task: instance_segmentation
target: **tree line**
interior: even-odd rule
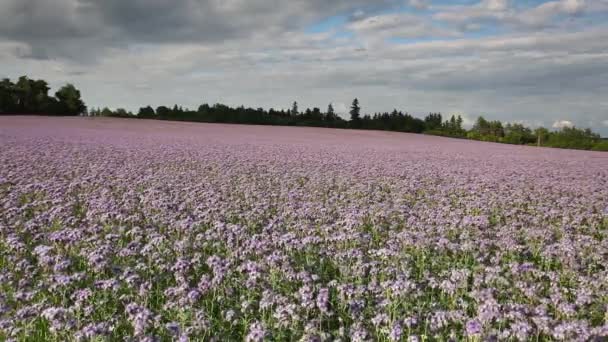
[[[387,112],[362,115],[361,107],[358,99],[354,99],[349,112],[350,120],[346,120],[337,115],[331,103],[324,112],[317,108],[301,110],[295,101],[289,110],[282,110],[256,108],[232,107],[221,104],[209,105],[204,103],[196,110],[185,109],[176,105],[172,107],[160,106],[155,109],[149,106],[140,108],[136,114],[123,109],[111,110],[107,108],[90,110],[89,114],[93,116],[104,116],[215,123],[227,123],[342,128],[377,130],[417,133],[492,142],[512,144],[588,150],[608,151],[608,141],[589,129],[580,129],[576,127],[565,127],[553,132],[540,126],[534,130],[520,123],[510,123],[504,124],[499,120],[489,121],[482,116],[478,118],[472,128],[468,130],[463,127],[464,121],[461,115],[453,115],[445,119],[441,113],[429,113],[423,120],[396,109],[391,112]]]
[[[350,120],[345,120],[336,113],[332,103],[323,111],[318,107],[300,110],[298,103],[294,102],[290,109],[273,109],[234,107],[218,104],[213,105],[205,104],[200,105],[197,110],[186,109],[176,105],[172,107],[162,106],[155,108],[148,106],[140,108],[138,112],[134,113],[121,108],[114,110],[107,108],[92,108],[87,114],[91,116],[106,116],[113,117],[134,118],[215,123],[227,123],[318,127],[397,131],[402,132],[437,134],[457,137],[466,135],[466,130],[462,127],[463,119],[459,116],[453,116],[444,123],[440,113],[432,113],[424,119],[417,118],[406,112],[395,110],[391,112],[380,112],[362,115],[358,99],[355,99],[350,109]]]
[[[515,144],[539,145],[550,147],[576,149],[589,150],[608,151],[608,140],[600,138],[600,135],[593,132],[589,128],[585,129],[581,129],[574,127],[564,127],[556,131],[550,131],[544,127],[540,127],[533,130],[521,124],[515,123],[508,123],[504,125],[499,121],[489,121],[480,116],[471,130],[467,134],[467,138],[477,140]]]
[[[14,84],[9,78],[4,78],[0,83],[0,114],[33,114],[56,115],[78,115],[86,113],[87,108],[81,98],[80,91],[71,84],[67,84],[59,89],[56,93],[54,97],[48,94],[50,88],[47,82],[43,80],[34,80],[22,75]]]
[[[324,111],[317,107],[301,110],[297,102],[293,103],[290,109],[273,109],[234,107],[221,104],[202,104],[195,111],[175,105],[171,107],[161,106],[154,108],[148,106],[140,108],[136,114],[124,109],[94,108],[88,111],[81,97],[80,91],[70,84],[65,85],[56,92],[54,97],[48,96],[49,86],[44,80],[33,80],[23,75],[14,83],[5,78],[0,84],[0,114],[83,115],[215,123],[228,123],[270,125],[363,129],[418,133],[484,141],[523,145],[533,145],[564,148],[608,151],[608,141],[589,129],[581,129],[574,127],[565,127],[554,132],[542,127],[533,129],[517,123],[504,124],[498,120],[490,121],[480,116],[470,130],[463,128],[464,121],[461,116],[453,115],[448,118],[439,113],[430,113],[422,119],[396,109],[391,112],[379,112],[372,114],[362,114],[362,110],[358,99],[354,99],[349,111],[350,119],[346,120],[338,116],[331,102]]]

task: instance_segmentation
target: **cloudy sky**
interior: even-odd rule
[[[330,101],[343,113],[354,97],[359,97],[364,112],[387,111],[396,108],[420,116],[432,111],[461,114],[469,121],[480,115],[493,119],[547,126],[574,125],[592,128],[608,137],[608,0],[216,0],[1,0],[0,5],[0,77],[14,78],[23,74],[48,80],[54,87],[70,81],[80,88],[88,106],[122,107],[135,110],[142,105],[180,104],[194,108],[203,102],[258,107],[288,108],[295,99],[303,106],[326,108]]]

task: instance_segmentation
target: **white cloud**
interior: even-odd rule
[[[346,27],[358,34],[360,38],[376,41],[385,39],[390,37],[397,38],[414,38],[438,36],[445,37],[455,36],[455,32],[437,28],[429,21],[421,17],[405,13],[387,14],[373,16],[352,22]]]
[[[364,11],[360,9],[359,9],[353,13],[353,18],[357,19],[362,18],[365,16],[365,11]]]
[[[555,122],[554,123],[552,127],[558,129],[567,128],[573,127],[574,125],[571,121],[565,120],[559,120]]]
[[[608,127],[608,120],[605,120],[602,122],[603,126]]]
[[[563,11],[570,14],[577,14],[584,10],[586,4],[585,0],[562,0],[561,3],[560,2]]]
[[[408,0],[409,7],[410,6],[419,9],[424,9],[428,8],[429,5],[428,0]]]
[[[338,102],[333,104],[334,109],[337,114],[344,118],[347,118],[349,111],[349,106],[342,102]]]
[[[509,6],[509,1],[507,0],[484,0],[481,2],[481,6],[486,8],[492,11],[502,11],[506,10]]]
[[[443,119],[445,120],[450,119],[452,115],[457,116],[455,117],[460,116],[463,120],[463,127],[469,129],[474,125],[477,119],[477,117],[473,117],[465,111],[463,110],[450,110],[452,111],[448,111],[443,114]]]
[[[552,20],[560,15],[576,16],[591,8],[585,0],[554,0],[541,3],[535,7],[529,8],[517,8],[510,5],[510,1],[506,0],[482,0],[478,3],[470,5],[455,5],[441,6],[439,11],[434,16],[435,19],[460,25],[461,28],[465,28],[475,27],[475,23],[481,21],[494,21],[493,25],[508,25],[515,28],[522,29],[527,29],[546,26],[552,24]],[[595,11],[601,10],[600,6],[594,3],[593,7]]]
[[[550,23],[551,19],[560,14],[573,15],[579,14],[586,9],[586,4],[584,0],[558,0],[556,1],[549,1],[529,10],[523,11],[517,15],[516,20],[523,24],[534,26],[542,26]]]

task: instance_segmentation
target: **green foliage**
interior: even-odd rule
[[[601,141],[599,135],[594,133],[589,129],[579,129],[575,127],[565,127],[558,131],[550,133],[548,137],[548,140],[545,145],[551,147],[564,148],[577,149],[590,150]]]
[[[106,107],[102,108],[104,109],[97,108],[93,108],[88,112],[88,116],[96,116],[111,117],[134,118],[136,117],[133,113],[126,110],[122,108],[120,108],[114,111]]]
[[[331,102],[328,106],[327,111],[325,115],[325,119],[328,121],[335,121],[337,118],[332,104]]]
[[[146,106],[148,107],[144,107],[140,108],[139,112],[138,112],[137,116],[141,118],[154,118],[156,117],[156,113],[154,109],[150,106]]]
[[[468,139],[484,141],[523,145],[539,145],[548,147],[589,150],[604,151],[608,151],[608,142],[605,140],[601,140],[600,136],[589,129],[579,129],[575,127],[565,127],[560,130],[552,132],[543,127],[538,128],[533,131],[529,128],[521,124],[508,124],[503,128],[501,121],[487,121],[481,116],[474,126],[467,134]]]
[[[16,111],[17,100],[16,95],[15,85],[8,79],[3,79],[0,83],[0,113],[10,113]]]
[[[423,120],[414,117],[407,113],[404,113],[395,109],[390,113],[387,112],[383,113],[376,113],[372,116],[366,115],[361,119],[360,128],[366,129],[383,130],[405,132],[422,133],[425,129],[425,124]]]
[[[425,129],[429,131],[440,130],[442,127],[443,122],[442,115],[439,113],[429,113],[429,115],[425,117],[424,121],[425,123]]]
[[[502,142],[512,144],[528,144],[536,142],[537,140],[531,129],[521,124],[510,124],[510,123],[505,126],[504,132],[505,134]]]
[[[362,115],[359,100],[354,98],[349,112],[351,121],[346,121],[336,114],[331,102],[324,114],[319,108],[308,108],[301,112],[296,101],[289,110],[238,107],[234,108],[221,104],[202,104],[195,110],[185,109],[175,104],[172,108],[161,105],[155,109],[150,106],[143,107],[135,114],[125,109],[93,108],[88,112],[78,89],[71,84],[67,84],[56,92],[54,97],[48,96],[49,86],[44,80],[34,80],[22,75],[15,84],[9,79],[0,80],[0,114],[82,115],[130,118],[140,118],[182,121],[268,125],[301,126],[366,129],[418,133],[476,140],[522,145],[538,145],[550,147],[604,151],[608,151],[608,141],[603,140],[589,129],[580,129],[570,126],[554,132],[541,127],[534,130],[517,123],[503,125],[499,120],[489,121],[480,116],[470,131],[463,129],[463,117],[453,115],[444,121],[441,113],[430,113],[423,119],[417,118],[396,109],[391,112],[368,114]]]
[[[295,101],[292,108],[286,111],[282,110],[238,107],[234,108],[221,104],[210,105],[201,104],[196,111],[185,109],[175,104],[172,108],[160,105],[156,110],[149,106],[140,108],[137,115],[122,109],[113,111],[107,108],[90,110],[90,115],[103,116],[141,118],[181,121],[248,124],[350,128],[419,133],[475,140],[523,145],[536,145],[540,137],[541,146],[584,149],[606,150],[606,142],[602,143],[598,135],[587,129],[566,128],[560,131],[552,132],[542,127],[534,130],[517,123],[504,125],[499,121],[488,121],[480,117],[470,132],[463,128],[463,117],[454,115],[440,123],[443,116],[439,113],[431,113],[423,120],[398,110],[361,116],[355,121],[345,121],[336,114],[331,103],[324,114],[319,108],[308,108],[300,112]],[[361,111],[358,100],[354,99],[351,115]]]
[[[69,84],[63,87],[52,97],[48,96],[49,87],[46,81],[42,80],[34,80],[30,79],[26,76],[21,76],[16,83],[12,83],[9,79],[5,79],[0,82],[0,114],[36,114],[59,115],[78,115],[86,112],[86,107],[80,97],[80,92],[73,85]]]
[[[472,129],[472,132],[474,132],[476,137],[480,137],[478,140],[498,142],[505,136],[505,131],[500,121],[488,121],[482,116],[480,116],[475,124]]]
[[[596,143],[592,148],[593,151],[608,151],[608,140],[603,140],[601,141]]]
[[[81,99],[81,95],[79,90],[75,88],[72,84],[67,84],[57,91],[55,95],[59,102],[58,107],[61,113],[65,115],[79,115],[85,113],[86,107],[84,103]]]
[[[360,128],[361,126],[361,122],[360,113],[361,109],[357,98],[355,98],[352,103],[350,111],[351,120],[351,124],[353,128]]]
[[[293,116],[297,116],[299,113],[298,109],[298,105],[297,102],[294,101],[290,114]]]
[[[456,116],[452,115],[449,120],[444,121],[446,122],[441,122],[442,118],[441,114],[437,113],[430,113],[425,119],[426,134],[445,136],[450,137],[461,138],[466,137],[467,133],[465,129],[462,127],[463,123],[463,120],[461,116]]]

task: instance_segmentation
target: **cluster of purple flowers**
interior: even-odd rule
[[[608,156],[600,153],[533,148],[392,133],[246,126],[200,125],[179,123],[67,118],[0,118],[0,340],[197,340],[408,341],[441,340],[608,340]]]

